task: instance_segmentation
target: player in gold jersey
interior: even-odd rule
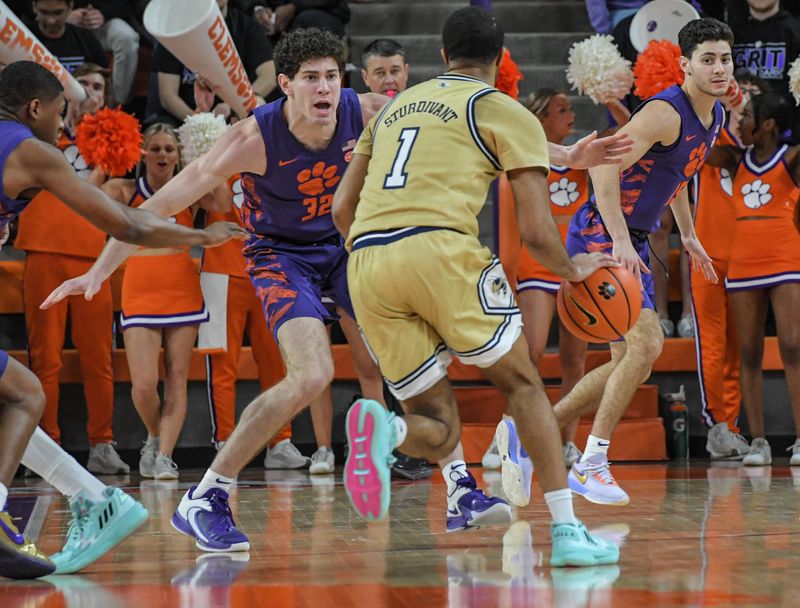
[[[474,6],[453,12],[443,27],[443,54],[448,73],[399,93],[366,127],[334,201],[334,219],[352,253],[348,265],[348,284],[357,319],[392,391],[402,401],[407,416],[395,417],[374,401],[360,400],[349,410],[346,425],[350,451],[345,470],[345,485],[355,509],[370,520],[385,516],[389,506],[389,454],[397,446],[410,455],[436,461],[447,455],[459,441],[459,412],[445,371],[452,355],[477,366],[505,394],[516,422],[506,457],[518,462],[533,454],[552,519],[552,566],[608,564],[618,562],[618,547],[592,536],[575,517],[562,460],[559,431],[542,382],[529,357],[514,296],[498,260],[478,240],[477,217],[490,183],[500,172],[507,172],[515,195],[520,235],[535,257],[564,279],[578,282],[600,267],[616,264],[608,255],[592,254],[568,257],[550,212],[546,176],[551,161],[543,129],[536,118],[515,101],[492,88],[503,45],[503,33],[491,14]]]

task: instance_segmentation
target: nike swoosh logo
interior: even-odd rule
[[[458,516],[459,515],[459,511],[456,509],[452,509],[448,508],[447,513],[454,516]]]
[[[689,142],[696,138],[697,135],[688,135],[687,137],[686,135],[685,141]]]
[[[280,167],[283,167],[293,163],[298,160],[298,158],[294,158],[294,159],[286,161],[280,160],[279,159],[279,163],[278,163]]]
[[[216,477],[215,482],[227,486],[232,484],[232,482],[224,481]]]
[[[208,543],[208,540],[205,536],[197,523],[196,519],[200,512],[208,510],[200,507],[190,507],[187,514],[187,521],[189,521],[191,529],[194,531],[198,538],[199,538],[204,542]]]
[[[582,474],[576,470],[575,471],[575,475],[578,480],[581,484],[585,484],[587,482],[588,478],[588,473],[584,473]]]
[[[592,326],[597,324],[597,318],[593,315],[587,310],[579,303],[572,297],[570,298],[577,308],[586,316],[587,320],[587,325]]]

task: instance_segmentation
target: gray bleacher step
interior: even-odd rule
[[[521,64],[519,67],[525,79],[520,82],[520,91],[531,92],[542,87],[569,90],[569,85],[566,78],[564,65]],[[444,66],[437,64],[420,64],[411,66],[409,77],[409,86],[437,76],[444,72]]]
[[[566,62],[570,46],[590,35],[585,32],[572,32],[570,33],[544,33],[530,34],[514,33],[506,36],[505,46],[509,49],[516,63],[543,63],[550,64]],[[412,67],[418,63],[430,63],[440,58],[441,38],[437,35],[401,35],[391,37],[405,48],[407,60]],[[364,48],[376,37],[372,35],[367,36],[351,36],[351,61],[360,67]]]
[[[387,3],[351,4],[352,17],[346,29],[349,36],[377,36],[405,34],[440,34],[445,20],[451,13],[465,5],[464,3],[452,3],[393,2]],[[493,11],[506,33],[556,32],[591,32],[584,3],[561,0],[544,0],[536,2],[499,2],[493,6]]]

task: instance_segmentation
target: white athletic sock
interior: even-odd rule
[[[395,430],[396,439],[395,448],[400,446],[405,440],[408,431],[407,424],[403,417],[399,416],[395,416],[394,420]]]
[[[548,492],[544,494],[545,500],[552,517],[554,524],[573,524],[577,523],[573,508],[572,493],[569,488]]]
[[[106,486],[80,465],[73,457],[68,454],[45,433],[42,429],[37,427],[30,439],[22,459],[22,464],[36,473],[70,499],[83,489],[86,498],[93,502],[101,502],[106,500],[105,492]]]
[[[229,493],[236,480],[235,478],[229,478],[217,473],[210,469],[209,468],[193,493],[193,497],[199,497],[205,494],[209,490],[213,488],[217,488],[221,489],[227,493]]]
[[[5,511],[5,508],[8,496],[8,488],[4,484],[0,483],[0,511]]]
[[[585,462],[592,454],[600,454],[607,456],[608,449],[610,445],[610,440],[597,437],[593,435],[589,435],[587,440],[586,447],[581,458],[580,462]]]
[[[448,497],[452,497],[457,489],[456,481],[467,476],[467,468],[466,463],[462,460],[454,460],[445,466],[441,471],[446,483]]]

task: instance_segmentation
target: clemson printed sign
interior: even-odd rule
[[[66,97],[72,101],[81,101],[85,99],[86,93],[83,87],[75,80],[67,69],[46,48],[14,14],[4,2],[0,2],[0,63],[9,64],[19,61],[33,61],[48,69],[60,80],[65,90]]]
[[[144,14],[144,27],[184,65],[219,88],[219,95],[240,117],[244,117],[255,107],[257,102],[243,64],[215,0],[151,0]]]

